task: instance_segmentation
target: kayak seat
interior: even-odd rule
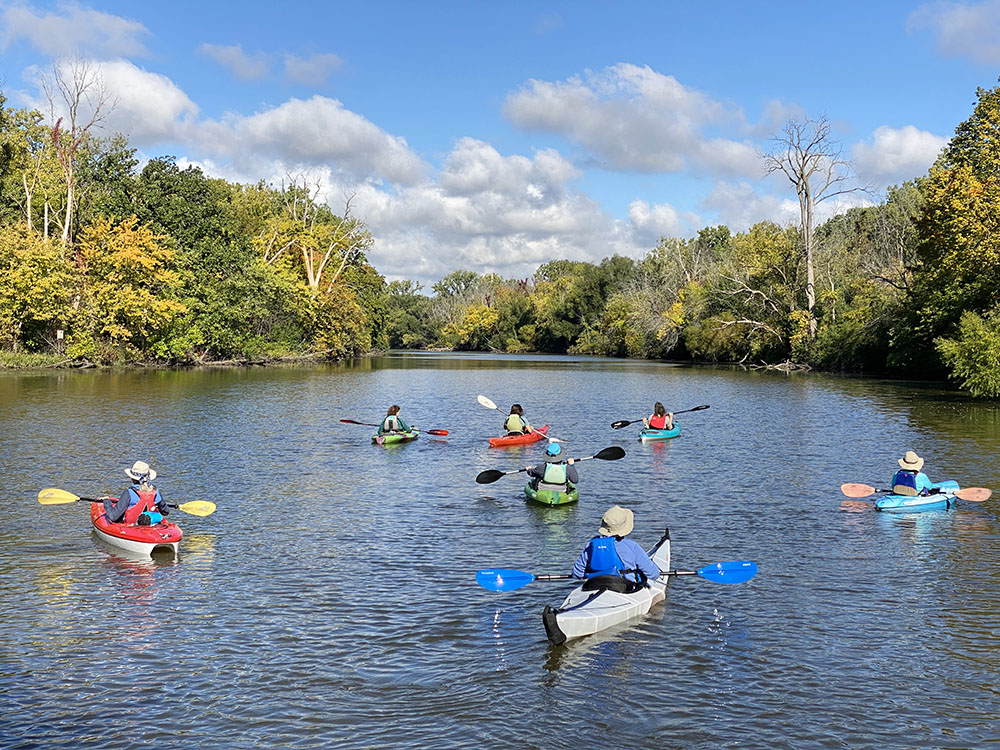
[[[901,496],[916,496],[919,494],[916,489],[907,485],[897,484],[892,487],[892,493]]]
[[[582,586],[583,591],[592,591],[609,590],[618,593],[633,593],[642,589],[643,585],[617,575],[605,575],[601,576],[595,576],[585,580]]]

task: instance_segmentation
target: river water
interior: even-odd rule
[[[978,748],[1000,740],[1000,497],[943,511],[898,516],[876,513],[869,502],[845,503],[838,486],[847,480],[885,486],[905,450],[918,451],[931,478],[1000,489],[1000,408],[927,384],[670,366],[666,364],[570,357],[394,354],[353,363],[312,367],[183,371],[0,374],[0,743],[3,747],[576,748],[599,744],[649,748]],[[674,568],[691,569],[720,560],[755,560],[761,572],[750,582],[728,587],[693,576],[673,580],[664,603],[638,622],[555,648],[546,643],[540,610],[563,601],[566,582],[538,582],[502,595],[478,587],[475,570],[503,566],[538,573],[565,573],[615,501],[635,511],[634,539],[647,547],[670,527]],[[212,516],[170,515],[185,531],[178,559],[131,560],[90,536],[87,503],[41,507],[37,491],[56,486],[84,496],[121,492],[125,468],[138,458],[151,462],[167,501],[212,500],[219,508]],[[513,470],[540,460],[544,445],[491,450],[485,438],[500,433],[503,417],[476,403],[481,393],[505,408],[518,401],[533,424],[549,423],[571,456],[585,457],[613,444],[626,448],[624,460],[581,462],[581,502],[561,509],[526,505],[522,473],[479,486],[474,476],[484,469]],[[656,399],[677,410],[710,403],[711,409],[678,416],[684,434],[668,443],[641,445],[637,425],[612,431],[610,422],[646,416]],[[451,434],[384,449],[370,443],[371,428],[340,423],[341,418],[377,423],[392,402],[410,424]]]

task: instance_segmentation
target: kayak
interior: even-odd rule
[[[955,494],[960,488],[958,482],[951,480],[933,484],[931,487],[940,491],[927,495],[910,496],[890,494],[878,499],[875,504],[876,510],[899,513],[910,513],[949,508],[955,503]]]
[[[548,506],[564,505],[577,502],[579,498],[579,491],[577,487],[572,487],[568,492],[549,489],[535,489],[529,481],[523,490],[529,501]]]
[[[168,550],[177,557],[179,544],[182,537],[181,529],[173,523],[165,520],[149,526],[140,526],[135,524],[111,523],[106,519],[102,502],[92,502],[91,507],[91,519],[95,533],[103,541],[112,546],[132,552],[151,556],[155,550]]]
[[[493,437],[489,438],[489,443],[490,447],[504,447],[529,444],[536,442],[545,438],[548,429],[548,425],[543,426],[535,429],[531,433],[523,434],[508,435],[500,437]]]
[[[679,424],[675,423],[672,429],[657,429],[645,428],[639,433],[639,438],[643,443],[664,440],[674,438],[681,434],[681,428]]]
[[[408,432],[388,433],[372,436],[372,443],[380,445],[384,445],[409,442],[418,438],[419,433],[412,430]]]
[[[554,609],[548,606],[544,608],[542,617],[547,636],[552,644],[559,645],[570,639],[593,634],[647,613],[653,605],[664,600],[668,577],[664,576],[647,581],[645,585],[630,593],[623,593],[600,587],[601,579],[621,580],[616,576],[602,577],[585,582],[570,592],[560,607]],[[670,544],[669,529],[666,529],[663,536],[649,553],[652,560],[663,572],[670,569]]]

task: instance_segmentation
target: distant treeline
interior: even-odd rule
[[[412,281],[387,282],[366,260],[373,239],[362,222],[352,216],[349,196],[339,214],[317,201],[317,188],[294,176],[281,186],[232,184],[177,165],[171,157],[155,158],[138,171],[135,152],[121,136],[104,139],[77,133],[78,147],[68,148],[67,134],[44,125],[39,112],[6,108],[0,94],[0,345],[9,363],[30,354],[80,363],[263,361],[292,356],[347,357],[389,347],[511,352],[565,352],[612,356],[792,366],[953,378],[975,395],[1000,397],[1000,88],[978,91],[978,104],[926,176],[890,189],[881,205],[850,210],[812,229],[808,254],[801,227],[782,227],[765,221],[735,235],[726,226],[704,227],[694,239],[664,238],[639,261],[615,255],[597,264],[554,259],[523,280],[456,270],[433,285],[429,297]]]

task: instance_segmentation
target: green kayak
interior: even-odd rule
[[[578,501],[579,497],[579,493],[578,488],[574,486],[567,492],[546,489],[536,490],[529,482],[524,489],[525,494],[529,501],[544,505],[551,506],[570,504]]]
[[[376,435],[372,437],[372,442],[379,445],[385,445],[409,442],[416,439],[419,433],[411,430],[410,432],[399,432],[387,433],[380,435]]]

